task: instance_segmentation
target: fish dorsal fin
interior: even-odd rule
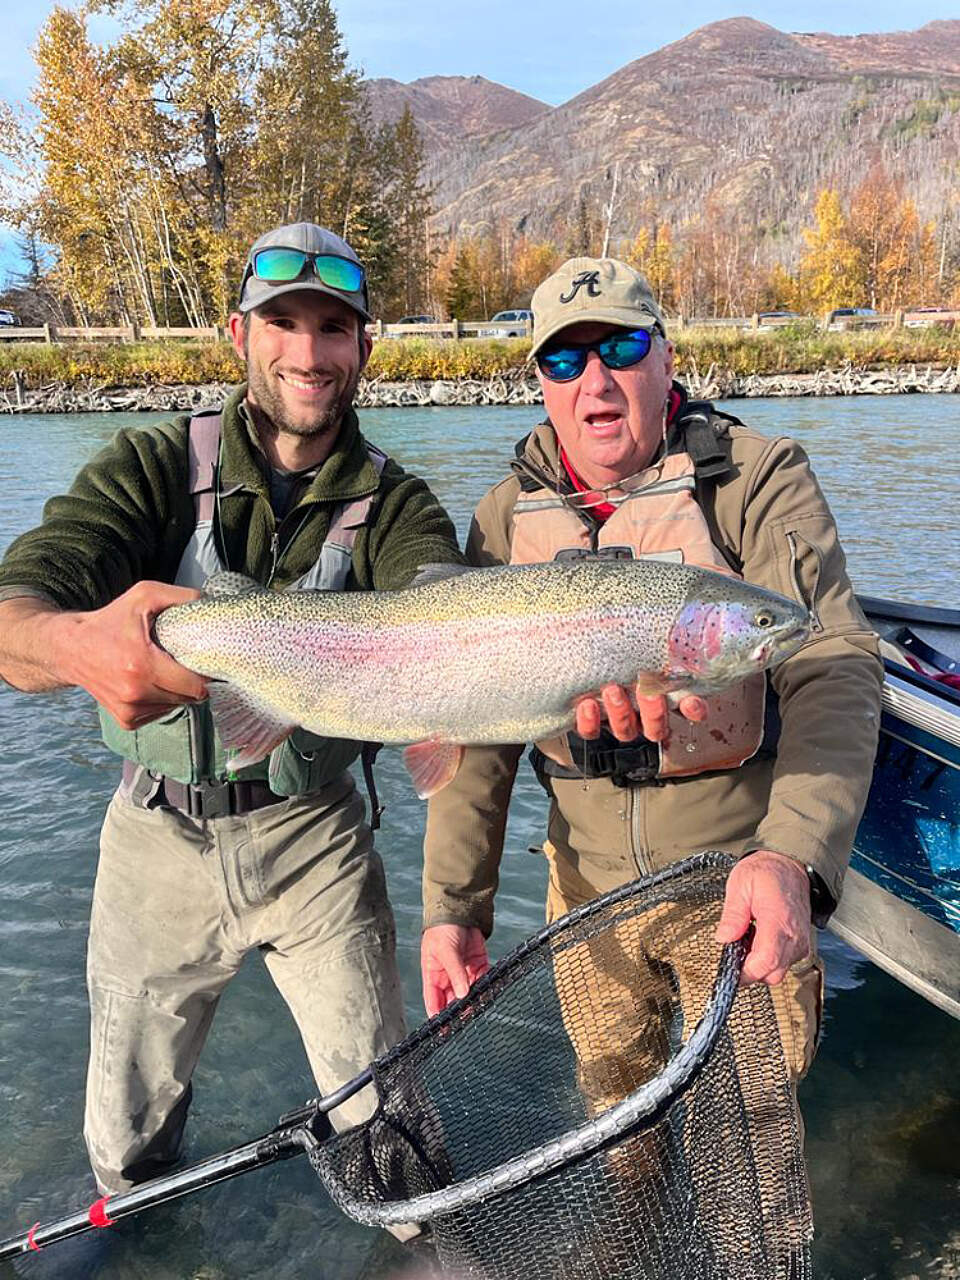
[[[463,754],[463,747],[457,744],[438,740],[430,740],[413,744],[404,750],[403,757],[419,799],[427,799],[447,785],[457,773]]]
[[[456,577],[474,570],[469,566],[444,563],[429,563],[419,567],[410,585],[419,586],[429,583]]]
[[[210,576],[205,583],[203,589],[204,593],[208,595],[220,595],[227,596],[248,594],[258,592],[263,592],[267,589],[248,576],[238,572],[220,571]]]
[[[214,724],[221,740],[230,755],[227,766],[232,770],[240,769],[259,762],[286,739],[297,725],[288,722],[243,690],[228,682],[210,681],[209,696]]]

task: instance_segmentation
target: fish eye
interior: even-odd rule
[[[755,616],[754,620],[756,625],[762,629],[766,629],[774,625],[775,619],[773,613],[768,610],[760,610]]]

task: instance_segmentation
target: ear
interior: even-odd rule
[[[360,331],[361,335],[360,346],[360,372],[364,369],[369,359],[373,345],[373,341],[366,329],[364,322],[361,319],[359,322],[361,327]]]
[[[246,357],[243,326],[243,316],[238,312],[232,312],[229,317],[227,326],[230,338],[235,351],[241,361],[245,361]]]
[[[671,341],[664,339],[664,366],[666,376],[672,381],[674,370],[675,358],[675,348]]]

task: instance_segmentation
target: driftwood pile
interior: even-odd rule
[[[804,397],[912,393],[960,393],[960,367],[906,366],[871,369],[846,365],[837,369],[806,374],[742,375],[711,365],[703,375],[695,366],[684,370],[681,380],[693,398],[714,400],[750,397]],[[0,389],[0,413],[27,414],[126,411],[185,412],[222,402],[231,388],[227,383],[198,386],[150,386],[121,388],[90,384],[84,386],[55,383],[29,388],[23,371],[14,371]],[[355,402],[361,408],[504,405],[533,405],[543,403],[537,380],[523,369],[482,380],[388,382],[378,379],[361,382]]]

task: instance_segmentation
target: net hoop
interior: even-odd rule
[[[746,951],[744,939],[723,946],[709,1003],[687,1040],[657,1075],[602,1114],[566,1133],[488,1170],[435,1191],[404,1200],[374,1202],[356,1197],[346,1189],[325,1154],[323,1144],[309,1138],[307,1144],[312,1163],[333,1201],[353,1219],[368,1226],[387,1226],[414,1221],[424,1223],[500,1195],[597,1152],[615,1140],[658,1119],[665,1107],[681,1096],[696,1080],[723,1028],[735,998]],[[550,924],[497,963],[471,989],[470,994],[450,1005],[378,1060],[373,1073],[403,1057],[410,1049],[437,1035],[463,1009],[531,952],[567,929],[623,901],[642,896],[636,912],[647,911],[662,899],[676,901],[684,895],[670,889],[672,882],[689,873],[731,869],[735,859],[717,850],[692,856],[650,876],[617,889],[578,908]]]

